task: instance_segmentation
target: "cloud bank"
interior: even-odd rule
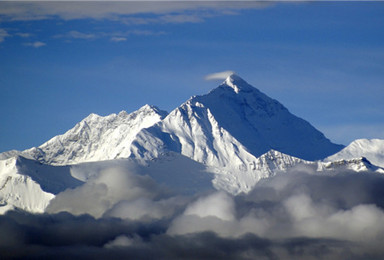
[[[311,169],[298,168],[258,183],[250,193],[234,196],[220,191],[184,196],[169,192],[164,186],[158,184],[148,176],[138,175],[124,168],[112,167],[94,175],[82,186],[62,192],[54,199],[49,207],[49,213],[38,215],[15,211],[0,217],[0,253],[2,257],[40,257],[53,258],[58,256],[66,258],[72,257],[93,258],[123,258],[152,259],[154,255],[159,259],[298,259],[381,259],[384,254],[384,176],[367,172],[357,173],[345,171],[341,172],[315,172]]]
[[[0,20],[11,21],[30,21],[57,18],[65,20],[84,19],[106,19],[115,20],[122,16],[141,14],[156,14],[161,16],[158,22],[184,23],[187,22],[200,22],[205,17],[212,15],[212,12],[223,14],[233,14],[233,11],[245,9],[263,8],[270,5],[270,3],[254,1],[233,2],[229,1],[155,1],[121,1],[111,2],[95,1],[91,2],[83,1],[42,1],[38,2],[34,1],[15,2],[0,2]],[[177,13],[182,13],[186,11],[193,12],[181,16]]]

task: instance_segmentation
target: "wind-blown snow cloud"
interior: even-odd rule
[[[147,176],[139,176],[124,169],[112,167],[92,175],[82,173],[89,179],[84,185],[61,193],[51,202],[50,213],[58,212],[62,213],[36,215],[20,212],[9,212],[4,216],[0,216],[0,252],[5,257],[45,256],[117,258],[119,257],[149,259],[154,255],[163,259],[197,258],[234,259],[379,259],[384,256],[384,251],[381,246],[384,242],[384,176],[367,172],[316,172],[310,168],[297,168],[290,171],[259,182],[249,194],[235,196],[219,191],[192,196],[188,198],[169,193]],[[67,211],[73,214],[65,213],[60,211]]]
[[[229,76],[235,73],[236,72],[232,71],[228,70],[229,71],[225,71],[209,74],[204,77],[206,81],[207,80],[223,80],[227,78]]]

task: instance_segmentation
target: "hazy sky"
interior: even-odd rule
[[[156,2],[0,2],[0,152],[12,149],[20,150],[39,145],[54,136],[65,132],[90,113],[105,115],[123,110],[131,112],[146,104],[155,105],[169,112],[193,95],[203,94],[220,84],[220,80],[206,81],[205,76],[219,71],[233,70],[251,84],[282,103],[293,113],[307,120],[334,142],[346,144],[357,138],[384,138],[384,2],[291,2],[287,3],[231,2]]]

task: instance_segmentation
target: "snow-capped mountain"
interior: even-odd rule
[[[255,159],[251,171],[238,171],[226,168],[215,168],[211,167],[209,170],[215,174],[215,178],[213,181],[214,187],[219,190],[224,190],[232,194],[247,193],[253,188],[256,183],[262,179],[272,177],[279,173],[283,173],[290,169],[300,165],[303,165],[311,168],[314,172],[339,171],[352,171],[359,172],[368,171],[384,174],[384,168],[374,165],[364,157],[346,160],[345,159],[333,161],[310,161],[291,156],[274,150],[271,150]]]
[[[257,182],[264,178],[274,177],[278,172],[283,172],[299,164],[307,164],[305,165],[315,164],[315,162],[308,161],[279,152],[280,151],[271,150],[259,157],[255,157],[247,170],[234,169],[229,167],[211,167],[210,171],[214,172],[215,176],[213,183],[214,187],[219,190],[224,190],[232,194],[247,193],[252,189]]]
[[[83,183],[83,182],[71,176],[69,166],[53,166],[42,164],[34,160],[27,159],[20,156],[16,156],[4,160],[0,160],[0,213],[3,213],[11,209],[17,208],[32,212],[41,213],[43,212],[51,200],[60,192],[68,188],[73,188]]]
[[[129,157],[146,160],[155,158],[161,154],[170,151],[176,152],[209,166],[222,167],[228,167],[243,171],[252,170],[256,158],[272,149],[299,158],[307,160],[314,160],[321,159],[340,150],[344,147],[331,143],[324,135],[304,120],[293,115],[279,102],[270,98],[246,82],[234,73],[226,79],[221,85],[206,95],[193,97],[167,115],[167,113],[155,107],[146,105],[138,110],[129,114],[124,111],[104,117],[93,114],[90,115],[64,134],[55,137],[40,146],[29,149],[20,153],[12,152],[0,154],[5,159],[17,154],[53,165],[64,165]]]
[[[246,82],[238,76],[233,74],[226,79],[224,83],[206,95],[193,97],[170,113],[166,118],[153,126],[139,132],[131,147],[131,156],[146,160],[154,158],[165,151],[169,150],[180,153],[197,161],[210,166],[229,168],[242,171],[252,171],[257,163],[256,158],[272,149],[289,155],[307,160],[315,160],[324,158],[342,149],[343,146],[331,143],[324,135],[304,120],[293,115],[279,102],[270,98]]]
[[[358,157],[360,158],[348,159],[343,159],[332,161],[328,161],[318,162],[318,166],[317,170],[319,171],[330,170],[350,170],[358,172],[364,171],[368,171],[380,173],[384,173],[384,169],[383,168],[376,165],[373,165],[367,158],[363,157]]]
[[[130,145],[139,131],[144,128],[149,127],[156,123],[165,117],[168,113],[153,106],[146,105],[139,109],[129,114],[123,110],[118,114],[113,114],[103,117],[95,114],[91,114],[80,122],[73,128],[66,132],[65,134],[54,137],[40,146],[32,148],[22,152],[21,155],[52,165],[65,165],[85,162],[126,158],[130,156]]]
[[[250,85],[238,76],[233,74],[218,87],[206,95],[194,96],[168,114],[153,106],[146,105],[138,110],[129,114],[124,111],[104,117],[94,114],[90,115],[64,134],[54,137],[40,146],[23,151],[9,151],[0,154],[0,213],[13,208],[19,208],[33,212],[43,212],[52,198],[58,193],[68,188],[75,188],[106,167],[117,166],[142,175],[148,175],[158,182],[166,185],[180,192],[195,192],[214,187],[234,194],[247,193],[261,179],[271,177],[303,163],[315,170],[324,171],[337,169],[359,171],[373,171],[384,173],[383,169],[378,166],[384,166],[384,140],[358,140],[342,150],[343,146],[332,143],[320,132],[304,120],[293,115],[281,104]],[[320,161],[326,157],[326,161]]]
[[[359,139],[354,141],[346,147],[339,152],[326,158],[325,161],[333,161],[345,159],[352,159],[356,158],[363,157],[367,158],[370,162],[377,166],[384,167],[384,140],[378,139]]]

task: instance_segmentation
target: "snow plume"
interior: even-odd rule
[[[154,256],[159,259],[345,259],[382,259],[384,255],[382,245],[384,241],[384,176],[367,172],[316,172],[310,168],[297,168],[290,171],[259,182],[250,193],[235,196],[219,191],[185,197],[170,193],[147,176],[138,176],[124,169],[109,168],[90,178],[83,186],[60,193],[50,206],[50,214],[33,215],[28,213],[11,211],[0,217],[0,251],[3,257],[38,257],[53,258],[59,256],[63,258],[119,258],[150,259]],[[72,213],[53,213],[65,210]],[[99,208],[95,211],[89,204]]]
[[[235,73],[236,72],[232,71],[228,70],[229,71],[224,71],[210,74],[205,76],[205,80],[224,80],[231,75]]]

